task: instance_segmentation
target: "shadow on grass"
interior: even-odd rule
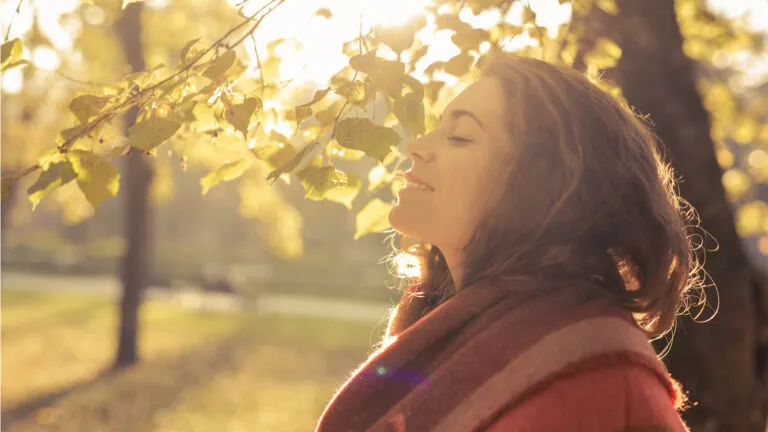
[[[27,430],[24,426],[30,423],[40,430],[40,426],[52,426],[64,422],[81,425],[81,430],[102,430],[105,423],[120,424],[120,431],[141,431],[150,429],[154,417],[157,412],[171,406],[185,389],[204,385],[217,374],[237,367],[237,352],[257,342],[242,328],[233,333],[210,343],[204,343],[171,357],[143,362],[131,368],[118,371],[106,371],[86,381],[34,398],[2,412],[2,431],[9,431],[18,426],[23,430]]]

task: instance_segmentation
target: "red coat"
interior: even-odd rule
[[[488,428],[486,432],[546,432],[573,431],[614,432],[646,427],[650,430],[682,432],[688,430],[681,420],[662,382],[647,368],[633,364],[621,364],[609,367],[596,368],[557,380],[537,394],[519,405],[507,411]]]

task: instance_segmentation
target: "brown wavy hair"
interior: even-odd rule
[[[462,286],[455,288],[445,259],[438,248],[424,244],[409,251],[422,258],[422,274],[415,282],[426,298],[420,311],[409,311],[412,322],[464,287],[486,277],[501,280],[528,277],[566,288],[575,281],[588,281],[598,294],[608,296],[633,313],[639,326],[651,337],[663,335],[672,328],[678,314],[704,302],[703,279],[700,265],[691,241],[698,227],[695,212],[678,194],[672,169],[661,157],[659,142],[645,121],[578,71],[529,58],[502,53],[488,63],[481,75],[500,79],[506,94],[507,133],[517,145],[512,154],[504,180],[497,184],[505,190],[498,205],[486,215],[465,248],[465,266]],[[389,336],[395,327],[410,323],[390,323]]]

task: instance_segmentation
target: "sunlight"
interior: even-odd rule
[[[396,274],[400,277],[405,278],[415,278],[421,276],[421,261],[415,255],[408,253],[400,253],[393,258],[393,262]]]
[[[50,71],[57,69],[60,63],[59,55],[53,50],[49,48],[44,46],[40,46],[35,49],[32,54],[32,61],[35,66],[41,69]]]
[[[2,73],[2,89],[3,93],[12,94],[17,94],[21,92],[23,84],[23,77],[22,68],[14,68]]]

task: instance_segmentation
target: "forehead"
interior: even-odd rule
[[[465,110],[473,112],[483,123],[490,132],[497,133],[502,133],[506,108],[505,107],[505,94],[501,83],[497,78],[491,77],[482,77],[465,89],[449,103],[445,110],[445,115],[453,110]]]

